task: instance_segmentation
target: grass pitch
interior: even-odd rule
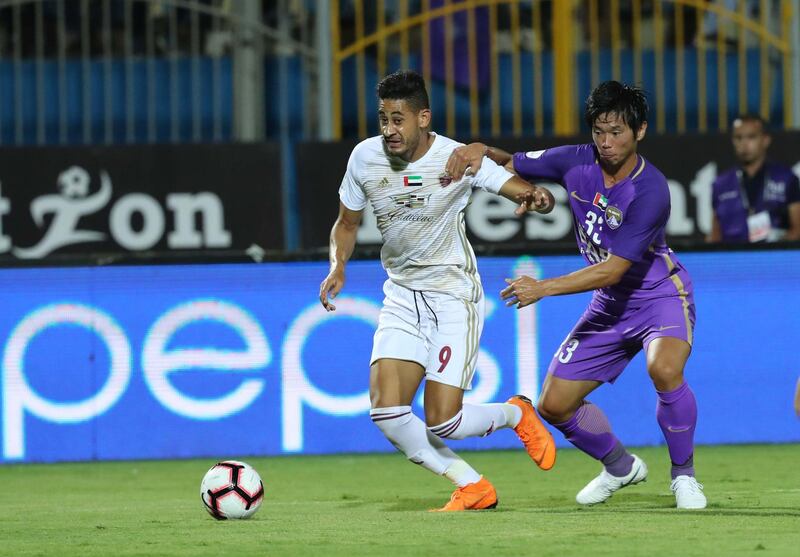
[[[0,507],[0,555],[115,556],[144,555],[229,556],[262,555],[370,555],[531,556],[606,555],[798,555],[800,544],[800,445],[699,447],[696,456],[699,479],[705,484],[710,507],[702,511],[676,511],[670,491],[666,448],[646,448],[635,451],[649,464],[649,482],[622,490],[604,505],[579,509],[573,495],[600,470],[595,462],[575,450],[561,450],[555,469],[542,473],[522,451],[463,453],[466,458],[496,485],[500,502],[497,510],[467,513],[429,513],[424,510],[444,504],[452,490],[449,483],[405,461],[399,454],[352,456],[245,458],[261,473],[267,493],[263,507],[251,520],[215,522],[200,505],[199,483],[212,460],[1,466],[3,491]]]

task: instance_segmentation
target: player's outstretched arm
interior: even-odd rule
[[[609,259],[601,263],[587,267],[566,275],[550,279],[538,280],[525,275],[514,279],[505,279],[509,286],[501,291],[501,297],[508,307],[516,305],[518,309],[537,302],[547,296],[563,295],[589,291],[614,285],[620,281],[632,264],[629,260],[614,255],[610,255]]]
[[[335,298],[342,289],[345,282],[345,268],[354,250],[358,228],[361,220],[362,212],[349,209],[340,202],[339,214],[332,228],[330,238],[330,272],[321,284],[319,295],[320,302],[327,311],[335,311],[336,307],[329,300]]]
[[[529,183],[518,176],[514,176],[506,181],[499,191],[500,195],[519,204],[515,212],[519,217],[529,211],[534,211],[543,214],[551,212],[555,204],[555,200],[552,194],[548,189],[538,186]]]
[[[456,181],[461,179],[469,167],[471,175],[476,175],[481,166],[482,162],[484,156],[488,157],[500,166],[504,166],[509,172],[514,173],[512,155],[502,150],[477,142],[454,149],[449,158],[445,168],[446,173]]]

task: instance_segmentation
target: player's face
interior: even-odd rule
[[[767,149],[770,143],[770,136],[764,131],[760,122],[754,121],[737,119],[733,125],[733,134],[732,138],[735,154],[741,164],[748,164],[759,161],[765,157]]]
[[[636,135],[620,115],[616,113],[603,113],[595,120],[592,132],[594,142],[603,166],[619,167],[629,160],[636,152],[637,144],[644,136],[646,129],[646,122],[643,123]]]
[[[380,99],[378,112],[381,131],[386,149],[391,155],[396,156],[408,161],[413,160],[422,136],[430,122],[430,109],[424,109],[415,112],[405,100],[387,99]]]

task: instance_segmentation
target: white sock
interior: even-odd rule
[[[462,459],[458,458],[445,472],[444,475],[458,487],[464,487],[467,485],[480,481],[481,477],[471,466]]]
[[[438,475],[443,475],[451,463],[443,459],[429,441],[427,429],[422,421],[412,413],[410,406],[397,406],[393,407],[375,408],[370,411],[370,416],[373,421],[391,443],[411,461],[422,466]]]
[[[477,436],[486,436],[498,429],[515,426],[521,418],[521,410],[514,405],[501,403],[474,405],[465,403],[460,411],[450,419],[443,423],[429,428],[431,432],[440,437],[451,439],[462,439]]]
[[[443,475],[459,487],[463,487],[469,484],[479,481],[481,477],[479,473],[473,469],[470,465],[450,449],[440,438],[428,431],[428,438],[430,443],[436,450],[442,460],[447,463],[447,468]]]
[[[370,412],[371,419],[393,445],[411,461],[420,465],[438,475],[443,475],[460,487],[479,481],[481,476],[468,464],[444,444],[441,439],[430,433],[422,420],[412,413],[410,406],[374,408]]]

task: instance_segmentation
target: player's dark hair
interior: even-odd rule
[[[761,127],[763,133],[769,135],[769,129],[767,121],[763,117],[758,114],[749,112],[737,116],[734,120],[734,124],[736,121],[749,122],[756,122],[760,123]]]
[[[376,88],[376,92],[379,99],[405,100],[415,112],[429,108],[429,100],[424,79],[420,74],[412,70],[398,70],[384,77],[378,84]]]
[[[624,84],[617,81],[606,81],[597,86],[587,98],[584,113],[585,120],[590,129],[594,126],[596,119],[603,114],[616,113],[632,130],[636,134],[647,119],[649,109],[645,92],[641,88]]]

